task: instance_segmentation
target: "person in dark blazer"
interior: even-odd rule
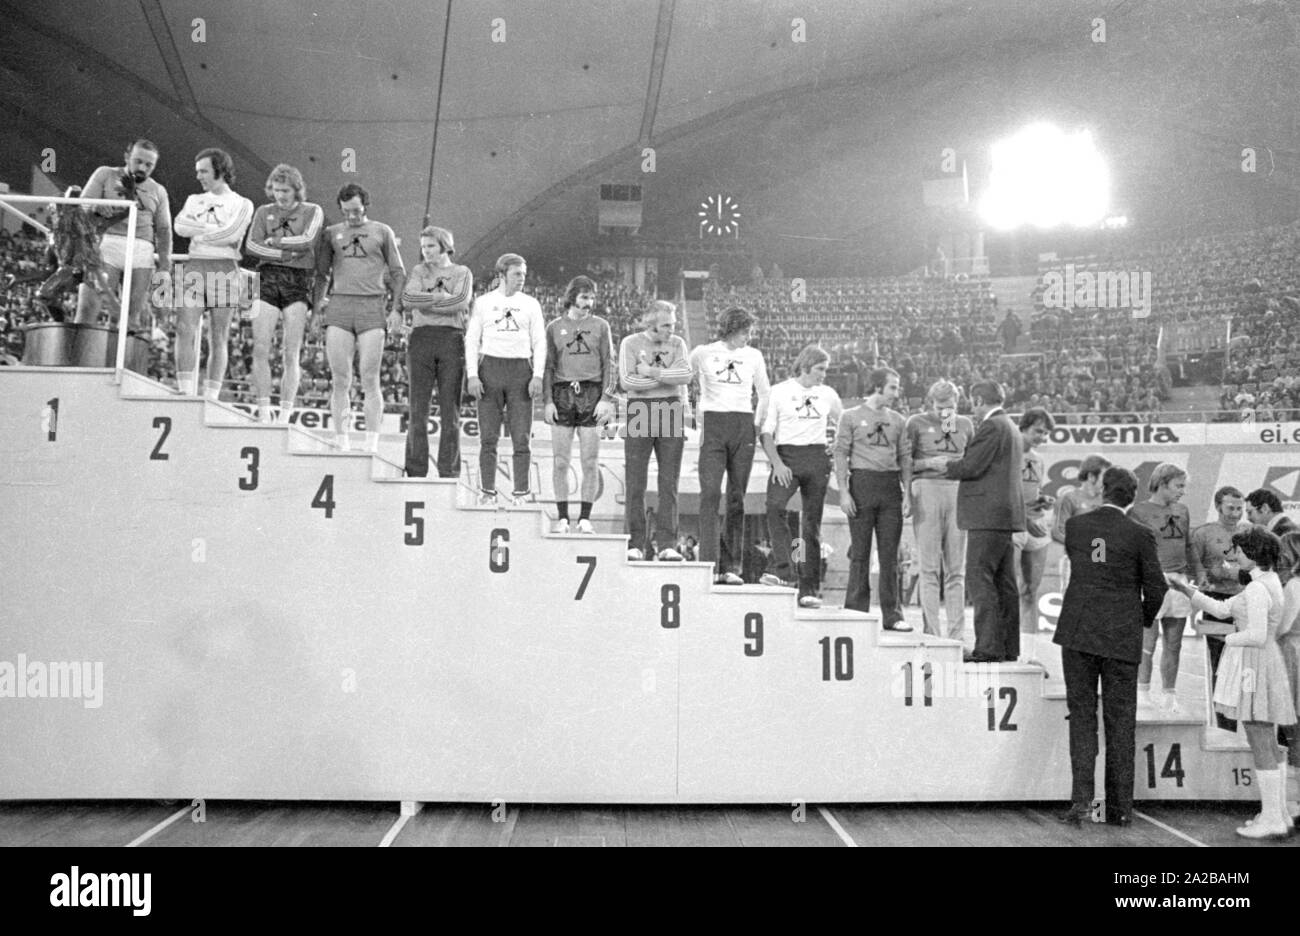
[[[1296,525],[1284,512],[1280,499],[1274,492],[1260,487],[1245,496],[1245,508],[1246,518],[1250,523],[1262,526],[1270,532],[1279,537],[1296,530]],[[1242,585],[1249,584],[1244,580]]]
[[[1077,825],[1090,816],[1098,748],[1097,719],[1097,686],[1100,679],[1102,713],[1106,742],[1105,775],[1106,822],[1115,825],[1130,825],[1133,801],[1138,668],[1141,660],[1144,629],[1153,625],[1168,589],[1157,552],[1155,533],[1146,525],[1130,518],[1125,511],[1133,502],[1137,485],[1136,475],[1124,468],[1112,465],[1102,476],[1102,506],[1069,519],[1064,529],[1071,573],[1053,642],[1062,647],[1062,662],[1066,684],[1072,776],[1071,806],[1061,821]]]
[[[1004,391],[997,382],[986,381],[975,384],[970,391],[973,414],[979,422],[962,458],[946,462],[946,478],[960,481],[957,496],[957,527],[967,532],[966,589],[974,608],[975,649],[964,658],[969,662],[992,662],[1015,661],[1019,655],[1019,596],[1014,567],[1013,533],[1026,530],[1021,474],[1023,457],[1021,435],[1003,409]]]

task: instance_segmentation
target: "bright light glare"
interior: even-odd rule
[[[990,185],[981,202],[980,212],[985,221],[997,230],[1008,230],[1028,223],[1043,229],[1067,224],[1076,227],[1095,226],[1107,213],[1109,206],[1109,172],[1087,129],[1068,134],[1054,125],[1043,123],[1030,126],[1011,137],[993,145]]]

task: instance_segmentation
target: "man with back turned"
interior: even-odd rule
[[[1014,571],[1013,535],[1026,529],[1021,473],[1023,457],[1021,436],[1003,409],[1004,390],[996,381],[980,381],[970,389],[973,414],[979,423],[963,455],[955,460],[931,459],[931,463],[943,467],[945,478],[961,481],[957,494],[957,527],[967,532],[966,589],[974,608],[975,647],[965,658],[968,663],[1016,662],[1019,655],[1019,594]]]
[[[1144,629],[1153,625],[1168,588],[1162,572],[1153,530],[1125,514],[1136,493],[1137,477],[1124,467],[1112,466],[1102,474],[1102,506],[1070,518],[1066,524],[1066,549],[1072,572],[1054,639],[1061,648],[1067,695],[1072,781],[1071,805],[1061,821],[1077,825],[1091,815],[1097,751],[1097,692],[1099,679],[1106,744],[1105,775],[1106,823],[1122,826],[1130,825],[1133,799],[1138,667],[1141,661]]]

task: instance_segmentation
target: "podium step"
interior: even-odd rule
[[[176,394],[146,377],[54,369],[0,368],[0,565],[7,570],[5,647],[0,658],[0,693],[15,692],[20,668],[24,695],[0,706],[0,798],[181,798],[678,803],[1065,800],[1071,787],[1064,700],[1037,665],[961,663],[961,641],[882,630],[878,616],[834,608],[800,609],[791,587],[715,586],[709,562],[629,562],[624,533],[550,535],[550,505],[477,507],[469,485],[448,479],[405,479],[398,459],[353,449],[294,426],[263,426],[235,407]],[[1256,791],[1239,785],[1250,754],[1206,737],[1202,724],[1179,721],[1138,724],[1139,798],[1249,799]]]

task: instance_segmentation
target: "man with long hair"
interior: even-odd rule
[[[257,263],[259,294],[253,301],[249,315],[253,328],[252,380],[260,421],[271,422],[271,372],[270,355],[277,323],[283,314],[282,365],[279,405],[280,422],[288,422],[300,384],[300,356],[309,310],[324,215],[319,205],[307,201],[302,173],[291,165],[279,164],[269,174],[266,185],[273,201],[256,209],[247,239],[246,254]]]
[[[759,350],[749,345],[754,318],[746,309],[734,307],[722,312],[718,324],[719,339],[696,348],[691,355],[693,380],[699,384],[700,440],[700,560],[715,563],[715,583],[736,586],[745,583],[740,574],[744,552],[744,501],[755,452],[756,436],[767,406],[770,389],[765,360]],[[719,543],[718,513],[724,476],[727,482],[725,522]]]
[[[558,516],[554,533],[568,533],[570,527],[568,489],[574,432],[579,436],[581,471],[580,515],[576,522],[578,533],[595,533],[589,517],[599,488],[599,449],[601,429],[614,416],[617,369],[613,361],[612,334],[607,320],[592,313],[596,291],[595,283],[587,276],[577,276],[567,284],[563,301],[564,314],[546,327],[546,358],[543,384],[545,421],[550,425],[553,460],[553,482]]]

